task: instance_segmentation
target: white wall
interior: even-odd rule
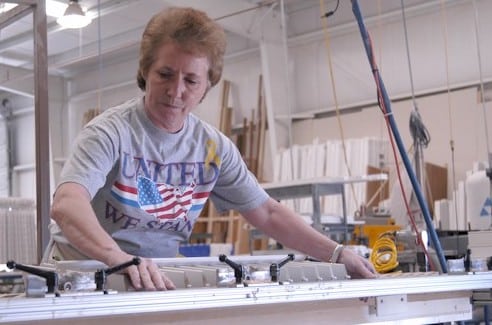
[[[11,121],[11,134],[13,146],[10,159],[12,160],[12,182],[11,195],[15,197],[21,197],[36,200],[36,186],[35,154],[36,150],[35,143],[36,138],[35,131],[34,103],[33,96],[26,93],[25,95],[13,94],[4,98],[9,100],[13,115]],[[49,81],[49,108],[50,128],[51,148],[42,148],[42,150],[50,150],[53,158],[52,170],[50,172],[50,191],[54,191],[55,178],[59,173],[62,165],[59,161],[64,154],[62,151],[62,146],[66,137],[66,122],[63,98],[63,82],[61,78],[51,77]],[[29,79],[24,87],[29,88]],[[0,166],[0,175],[4,172]],[[1,195],[7,197],[8,193]]]
[[[9,197],[9,177],[8,175],[9,159],[8,131],[6,119],[2,117],[0,120],[0,197]]]
[[[13,136],[15,147],[12,152],[14,159],[12,169],[12,196],[25,198],[36,199],[36,186],[35,163],[35,141],[34,112],[32,99],[24,98],[20,100],[14,101],[13,105],[16,112],[13,116],[12,123]]]
[[[451,193],[452,185],[452,155],[450,140],[454,139],[455,169],[457,181],[464,180],[466,171],[471,169],[474,161],[487,161],[487,151],[485,138],[486,134],[482,107],[477,101],[477,88],[469,88],[463,90],[440,94],[417,99],[422,120],[429,132],[432,140],[424,152],[425,161],[448,167],[448,193]],[[374,105],[357,111],[341,115],[345,138],[356,138],[368,136],[372,136],[389,139],[383,116],[379,108]],[[322,141],[328,139],[340,139],[340,131],[336,118],[321,118],[317,119],[298,121],[293,124],[293,134],[297,144],[304,144],[311,143],[313,138],[318,138]],[[408,151],[412,144],[412,140],[409,129],[409,121],[410,113],[413,108],[412,100],[393,102],[392,107],[394,117],[404,144]],[[492,125],[492,117],[489,112],[487,116],[487,126]],[[394,167],[394,159],[390,156],[389,167]],[[448,101],[451,101],[451,111],[449,111]],[[492,142],[492,138],[489,130],[489,142]],[[486,109],[490,110],[490,103]],[[401,159],[398,153],[400,163]]]
[[[417,93],[446,88],[448,84],[454,86],[479,82],[479,70],[475,26],[475,12],[471,0],[448,3],[445,11],[435,7],[432,11],[411,15],[407,13],[407,29],[411,63],[415,89]],[[291,40],[290,57],[294,62],[295,72],[293,78],[297,90],[296,95],[295,111],[304,112],[325,109],[331,109],[335,106],[329,73],[328,58],[325,36],[321,31]],[[358,27],[354,23],[342,29],[336,29],[329,34],[329,39],[337,97],[340,107],[375,99],[374,83]],[[411,88],[402,17],[397,17],[393,19],[380,21],[372,20],[366,24],[372,39],[375,56],[390,97],[408,96],[411,92]],[[492,63],[488,58],[492,56],[492,39],[487,35],[492,27],[492,22],[489,18],[492,14],[492,1],[477,0],[480,52],[484,80],[492,80]]]

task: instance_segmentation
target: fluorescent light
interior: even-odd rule
[[[65,9],[67,9],[67,5],[66,3],[54,0],[46,0],[46,15],[48,16],[57,18],[63,16],[63,13],[65,13]],[[13,8],[17,7],[17,3],[7,2],[4,2],[0,3],[0,14],[8,11]]]
[[[11,3],[4,3],[0,4],[0,13],[3,13],[8,11],[17,6],[17,4]]]
[[[46,0],[46,12],[47,16],[49,16],[57,18],[62,17],[67,7],[66,1],[64,2],[57,1],[53,0]]]
[[[66,28],[81,28],[87,26],[93,19],[86,15],[80,6],[77,0],[70,0],[68,6],[65,11],[64,15],[57,19],[57,23]]]
[[[54,0],[46,0],[46,15],[52,17],[57,18],[62,17],[64,13],[67,7],[67,6],[66,2],[62,2]],[[1,3],[0,4],[0,13],[3,13],[8,11],[12,9],[18,5],[15,3],[3,2]]]

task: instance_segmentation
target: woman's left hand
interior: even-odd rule
[[[366,259],[349,249],[345,248],[341,253],[338,262],[344,264],[348,273],[351,277],[355,279],[368,278],[368,279],[377,277],[377,273],[372,265],[368,259]]]

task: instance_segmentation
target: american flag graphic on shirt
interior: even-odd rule
[[[162,221],[173,219],[181,219],[186,220],[189,211],[202,209],[208,197],[209,192],[195,193],[193,189],[197,186],[193,183],[187,186],[180,187],[162,183],[154,183],[151,179],[141,176],[137,177],[137,188],[130,187],[117,182],[113,185],[111,194],[119,201],[125,204],[140,208]]]

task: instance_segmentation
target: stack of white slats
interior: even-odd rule
[[[279,153],[276,158],[275,175],[274,182],[279,182],[291,180],[298,180],[315,179],[323,177],[336,178],[367,175],[368,166],[380,167],[386,163],[389,145],[387,140],[376,138],[361,138],[359,139],[349,139],[345,141],[345,147],[347,154],[348,167],[345,162],[343,143],[339,140],[331,140],[321,143],[317,140],[308,145],[295,145]],[[366,202],[366,183],[357,183],[353,185],[345,185],[346,207],[349,221],[353,220],[354,213]],[[339,196],[327,196],[322,199],[321,209],[323,215],[332,221],[331,217],[340,218],[343,214],[342,202]],[[302,215],[312,216],[312,202],[310,198],[287,200],[281,201]]]
[[[33,264],[37,262],[36,223],[36,215],[35,204],[32,199],[8,197],[10,198],[0,198],[0,230],[1,234],[0,257],[0,263],[5,263],[9,260],[14,260],[19,263]]]

